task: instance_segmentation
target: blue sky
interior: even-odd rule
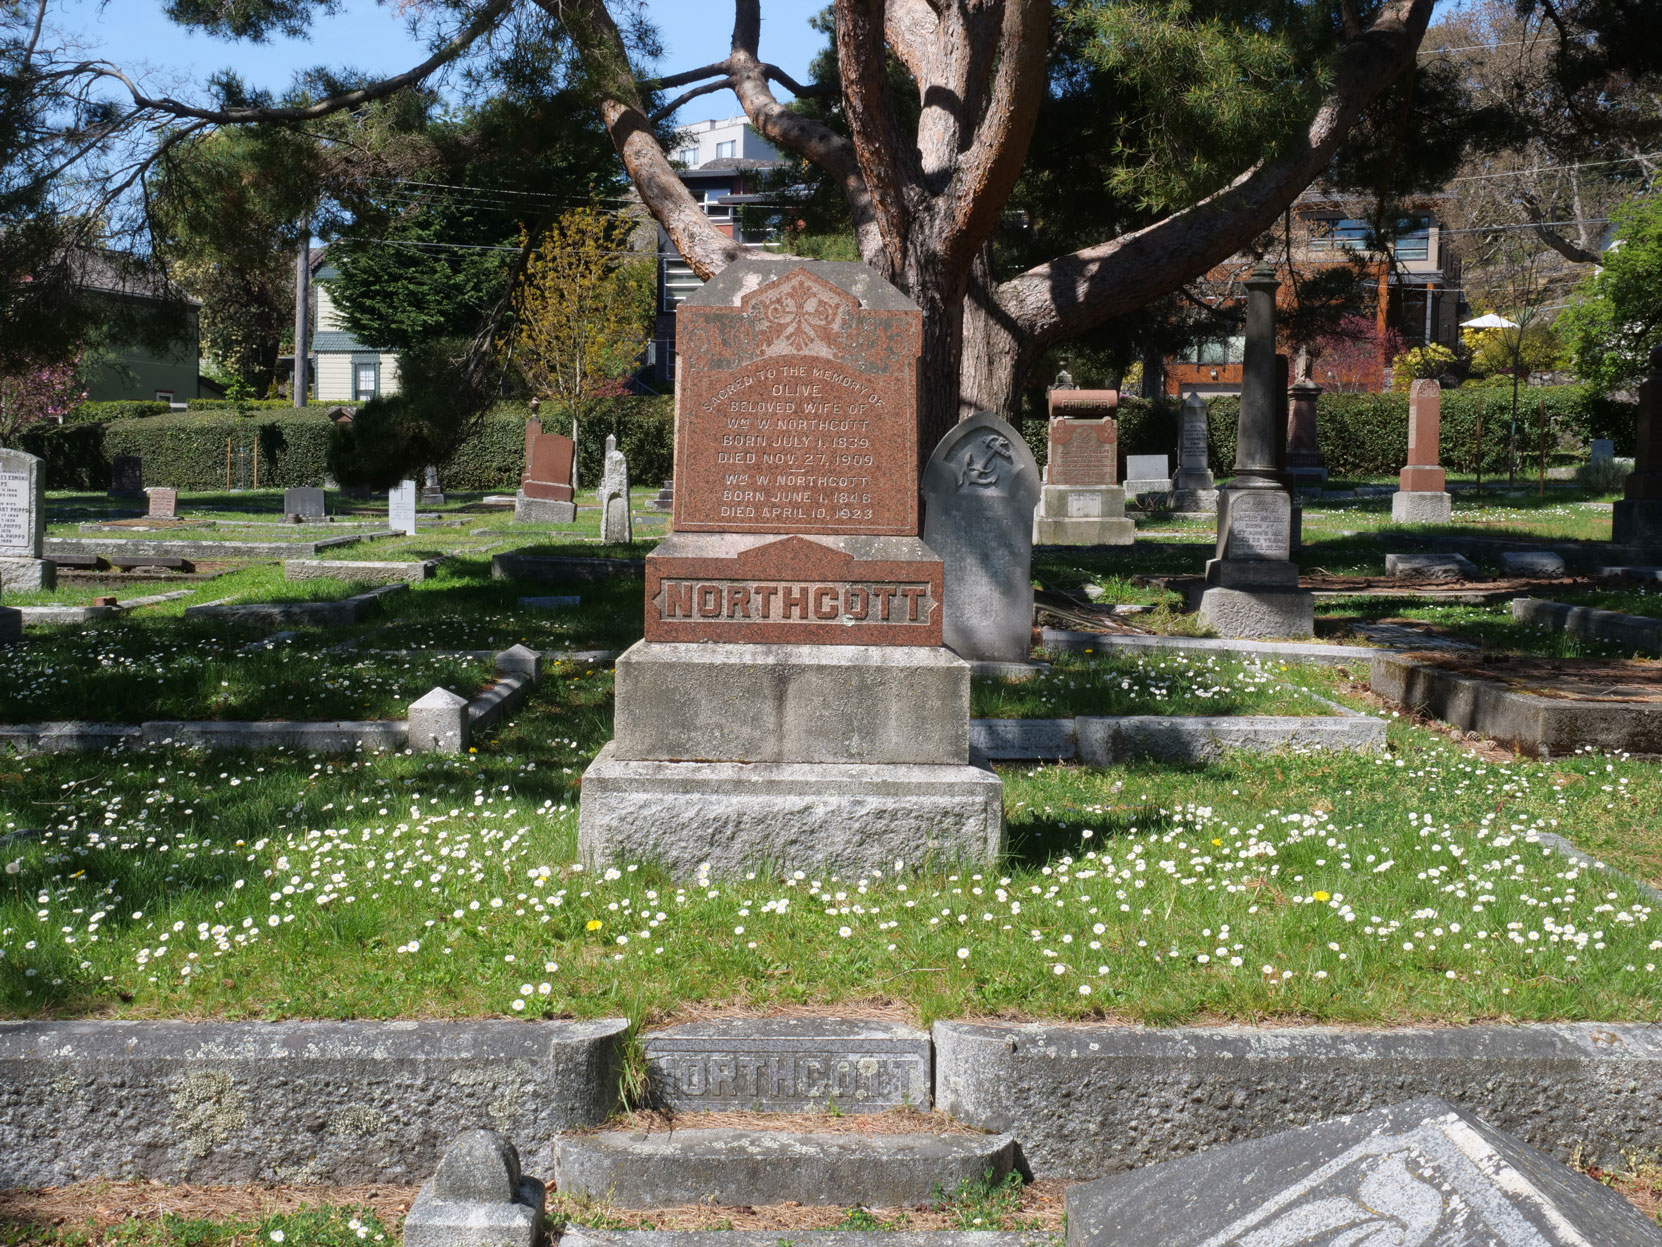
[[[141,65],[156,76],[152,83],[180,90],[184,81],[203,82],[212,71],[228,67],[239,71],[250,85],[279,89],[287,85],[295,70],[322,64],[391,73],[418,62],[426,51],[409,40],[392,7],[365,0],[348,0],[340,14],[316,21],[309,40],[278,39],[264,45],[236,43],[185,31],[164,18],[161,0],[67,0],[59,18],[61,30],[98,46],[97,54],[127,68]],[[722,59],[727,53],[733,12],[729,0],[647,0],[646,8],[660,28],[666,48],[662,71],[672,72]],[[800,79],[824,40],[806,24],[829,0],[765,0],[762,56]],[[697,99],[680,116],[685,121],[737,113],[737,102],[730,93],[722,93]]]

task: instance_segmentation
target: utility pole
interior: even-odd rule
[[[302,236],[297,256],[294,334],[294,365],[292,391],[293,407],[304,408],[307,402],[310,311],[310,232],[309,221],[302,224]]]

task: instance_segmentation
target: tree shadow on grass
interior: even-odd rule
[[[1013,868],[1040,867],[1065,854],[1076,858],[1089,851],[1103,851],[1135,830],[1138,834],[1165,832],[1174,824],[1168,811],[1150,804],[1105,813],[1079,806],[1053,806],[1048,813],[1007,820],[1006,863]],[[1087,839],[1080,834],[1087,827],[1094,833]]]

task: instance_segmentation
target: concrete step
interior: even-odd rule
[[[711,1203],[726,1205],[763,1205],[790,1202],[806,1205],[912,1206],[930,1201],[938,1188],[950,1193],[966,1180],[1001,1179],[1015,1167],[1015,1143],[1010,1135],[872,1134],[719,1129],[613,1132],[560,1136],[555,1147],[555,1183],[562,1194],[605,1199],[623,1208],[644,1209]]]
[[[1054,1240],[1045,1232],[943,1231],[807,1231],[803,1232],[721,1231],[602,1231],[567,1225],[559,1234],[560,1247],[778,1247],[781,1242],[800,1244],[804,1247],[1046,1247]]]

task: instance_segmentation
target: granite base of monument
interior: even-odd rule
[[[724,761],[930,765],[963,763],[968,757],[970,664],[942,647],[641,642],[620,656],[616,664],[613,756],[620,761]]]
[[[1178,514],[1215,514],[1218,507],[1218,489],[1189,489],[1179,488],[1173,490],[1168,498],[1168,506],[1171,511]]]
[[[527,523],[568,524],[576,521],[576,504],[572,502],[530,497],[522,491],[515,494],[514,511],[514,523]]]
[[[1618,544],[1643,547],[1662,548],[1662,499],[1620,499],[1613,504],[1613,540]]]
[[[1033,544],[1054,545],[1131,545],[1135,538],[1135,523],[1125,516],[1124,489],[1116,485],[1068,486],[1046,484],[1042,489],[1039,504],[1034,515]]]
[[[22,612],[14,608],[0,607],[0,645],[10,645],[19,642],[22,637]]]
[[[1392,497],[1392,520],[1397,523],[1428,524],[1447,524],[1452,520],[1451,495],[1445,491],[1418,491],[1398,490]]]
[[[618,758],[616,741],[608,743],[583,775],[578,834],[579,855],[588,864],[655,862],[681,880],[706,870],[719,877],[736,877],[747,870],[917,870],[927,865],[986,864],[997,859],[1003,848],[1002,782],[994,773],[969,765],[848,764],[630,761]]]
[[[11,592],[50,590],[56,587],[56,564],[52,560],[29,558],[0,558],[0,590]]]
[[[1221,636],[1236,638],[1308,637],[1312,635],[1314,622],[1313,593],[1304,590],[1264,589],[1242,589],[1215,587],[1206,589],[1202,595],[1198,612],[1199,620]]]

